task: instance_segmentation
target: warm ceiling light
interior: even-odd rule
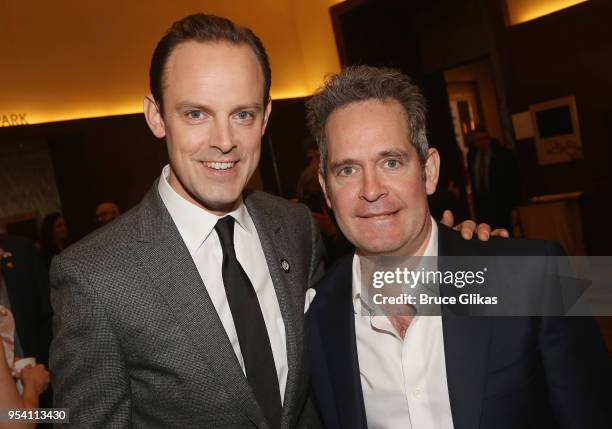
[[[91,118],[124,115],[138,113],[142,113],[142,103],[129,103],[131,104],[119,105],[112,107],[97,107],[77,109],[69,109],[43,113],[29,113],[27,116],[27,121],[29,125],[54,122]]]
[[[507,9],[508,23],[510,26],[533,20],[569,7],[586,1],[588,0],[505,0]]]
[[[277,91],[271,91],[271,97],[273,100],[277,100],[297,98],[306,97],[310,96],[313,92],[310,92],[305,89],[300,89],[296,88],[292,89]]]
[[[29,125],[37,124],[82,119],[88,119],[102,117],[132,114],[142,114],[142,103],[139,101],[135,103],[128,103],[111,107],[100,107],[87,109],[63,110],[41,114],[31,113],[26,114],[25,119]],[[279,91],[273,91],[271,94],[273,100],[279,100],[306,97],[312,94],[306,90],[298,88],[292,88]]]

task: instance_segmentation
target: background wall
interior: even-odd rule
[[[610,172],[612,153],[610,146],[612,139],[609,114],[612,110],[612,54],[612,29],[609,24],[612,17],[612,2],[605,0],[590,0],[559,12],[499,31],[500,57],[503,67],[508,109],[510,114],[526,111],[530,104],[571,95],[575,95],[584,151],[584,159],[546,166],[537,165],[533,140],[517,142],[523,177],[528,185],[530,195],[575,191],[582,191],[584,195],[582,203],[586,243],[591,254],[609,254],[609,244],[612,238],[607,218],[612,204],[612,179]],[[502,28],[502,15],[492,16],[499,21],[498,28]]]
[[[46,143],[55,176],[51,178],[41,172],[33,173],[31,181],[24,181],[19,184],[23,187],[38,176],[49,186],[57,186],[61,207],[74,238],[79,238],[92,229],[96,204],[106,200],[116,201],[123,210],[127,210],[139,201],[158,175],[167,158],[164,142],[155,139],[148,129],[142,114],[101,118],[88,119],[18,127],[0,128],[0,140],[6,148],[12,142],[41,140]],[[48,213],[41,211],[39,220]],[[22,213],[22,211],[12,212],[16,215]],[[5,200],[5,195],[0,199]]]
[[[24,220],[13,218],[18,215],[34,218],[41,218],[48,213],[61,210],[61,205],[55,179],[55,174],[46,140],[33,139],[35,140],[21,140],[6,144],[0,145],[0,207],[0,231],[5,231],[5,223]]]
[[[221,0],[151,0],[146,2],[115,0],[96,1],[64,0],[53,1],[32,0],[26,2],[2,1],[0,11],[0,77],[2,92],[0,99],[0,116],[26,112],[29,124],[62,120],[142,112],[142,96],[148,92],[148,68],[151,55],[156,43],[172,22],[188,14],[202,12],[226,16],[238,23],[252,28],[262,40],[268,51],[273,72],[272,97],[276,99],[309,95],[319,84],[325,74],[338,71],[339,67],[328,10],[338,0],[260,0],[256,2],[244,0],[225,1]]]

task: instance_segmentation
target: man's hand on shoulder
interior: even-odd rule
[[[440,222],[445,225],[459,231],[465,240],[470,240],[475,232],[479,240],[484,241],[488,241],[491,236],[494,236],[508,238],[510,233],[505,229],[495,229],[491,232],[491,227],[485,223],[477,224],[472,220],[466,220],[454,226],[454,214],[449,210],[445,210],[441,219]]]

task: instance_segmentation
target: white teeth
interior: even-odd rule
[[[206,162],[205,165],[210,168],[217,170],[226,170],[232,168],[235,164],[235,162]]]

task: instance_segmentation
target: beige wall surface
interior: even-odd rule
[[[325,75],[340,70],[328,8],[338,0],[230,0],[150,0],[146,1],[104,0],[59,0],[52,2],[40,0],[26,1],[0,0],[0,118],[25,113],[29,124],[80,118],[142,112],[142,96],[148,91],[148,68],[151,54],[156,43],[172,22],[186,15],[200,11],[225,16],[242,25],[252,28],[262,40],[268,51],[273,73],[272,97],[278,99],[309,95],[321,83]]]

